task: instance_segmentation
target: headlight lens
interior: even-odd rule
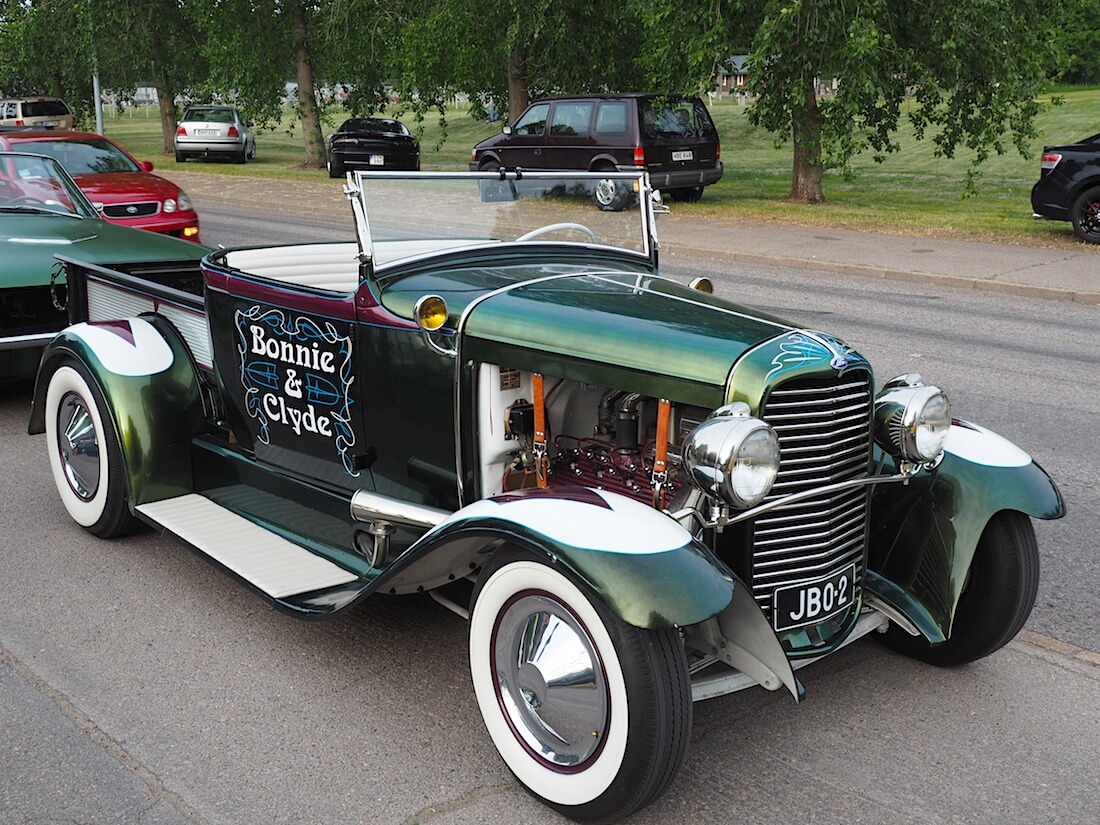
[[[188,196],[184,191],[180,190],[178,194],[178,208],[182,211],[187,211],[192,209],[192,205]]]
[[[177,204],[175,200],[171,198],[166,198],[163,204],[163,211],[166,213],[175,213],[177,206]]]
[[[747,509],[759,503],[771,489],[779,468],[779,447],[777,435],[765,422],[750,416],[747,405],[736,403],[717,409],[686,438],[683,450],[684,463],[694,483],[706,493],[720,498],[726,503],[738,509]]]
[[[937,387],[923,384],[920,375],[910,374],[891,380],[875,400],[875,439],[888,454],[900,459],[923,464],[933,462],[942,454],[951,422],[950,404],[945,394]]]

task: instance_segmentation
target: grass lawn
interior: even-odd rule
[[[719,219],[771,221],[802,225],[822,225],[900,233],[990,240],[1035,245],[1075,245],[1068,223],[1033,221],[1028,194],[1039,173],[1038,155],[1043,144],[1066,143],[1100,131],[1100,89],[1064,91],[1065,105],[1047,108],[1036,121],[1041,135],[1029,160],[1013,152],[990,158],[983,166],[976,196],[963,197],[971,154],[962,150],[953,160],[935,156],[931,141],[917,142],[904,124],[898,137],[902,148],[879,165],[868,154],[853,160],[854,180],[846,181],[838,174],[827,174],[824,185],[827,203],[815,206],[795,205],[784,201],[789,190],[792,151],[789,144],[776,149],[772,135],[747,123],[744,106],[722,101],[710,107],[720,133],[726,172],[721,182],[708,188],[699,204],[674,204],[675,210]],[[121,116],[105,120],[105,132],[141,159],[151,160],[163,170],[183,168],[217,174],[313,178],[327,173],[300,169],[304,155],[299,124],[288,118],[278,129],[257,131],[258,160],[243,166],[218,162],[176,164],[172,156],[163,154],[157,111],[131,110]],[[471,119],[461,107],[449,111],[446,138],[438,148],[442,132],[434,119],[423,122],[422,169],[466,169],[471,147],[499,127]]]

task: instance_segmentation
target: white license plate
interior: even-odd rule
[[[693,151],[689,150],[684,151],[672,151],[672,161],[689,161],[693,159]]]
[[[200,136],[214,136],[219,134],[217,130],[211,129],[195,129],[195,135]]]
[[[380,166],[384,165],[384,157],[385,156],[381,155],[374,154],[369,156],[369,164],[372,165]]]
[[[787,630],[818,623],[848,608],[854,602],[855,574],[855,565],[851,565],[841,571],[823,578],[811,580],[776,588],[773,597],[773,626],[778,631]]]
[[[39,125],[43,127],[54,127],[60,124],[58,121],[42,121]]]

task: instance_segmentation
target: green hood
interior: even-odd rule
[[[723,404],[726,384],[733,363],[745,352],[762,342],[791,331],[791,326],[779,320],[661,278],[617,272],[553,279],[517,287],[480,301],[468,316],[464,330],[463,356],[638,391],[710,406]]]
[[[2,214],[0,221],[0,289],[46,285],[56,262],[53,255],[60,254],[96,264],[197,259],[211,250],[198,244],[151,232],[115,225],[100,219],[55,215],[27,214]]]

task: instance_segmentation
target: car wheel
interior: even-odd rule
[[[1082,241],[1095,244],[1100,243],[1100,187],[1094,187],[1086,191],[1076,199],[1071,211],[1071,219],[1075,234]]]
[[[72,519],[97,537],[108,538],[129,534],[141,523],[131,514],[123,460],[113,421],[103,398],[84,368],[70,360],[58,368],[50,378],[46,395],[45,409],[47,441],[52,472],[62,502]]]
[[[176,149],[175,154],[175,161],[178,163],[185,163],[187,158],[186,154]]]
[[[1035,602],[1039,576],[1039,554],[1033,526],[1028,516],[1012,511],[1005,511],[993,516],[983,532],[957,607],[950,638],[943,643],[931,645],[921,637],[912,637],[894,625],[881,638],[887,646],[906,655],[939,666],[955,666],[975,661],[989,655],[1007,644],[1023,627]]]
[[[621,211],[626,208],[633,194],[632,187],[626,181],[607,179],[601,179],[596,182],[593,197],[599,209],[603,211]]]
[[[328,173],[330,178],[343,178],[346,174],[346,169],[344,164],[339,160],[331,156],[330,156],[327,163]]]
[[[233,162],[239,164],[246,164],[248,159],[248,154],[246,149],[242,148],[239,152],[233,153],[232,158]]]
[[[673,781],[686,752],[691,724],[691,696],[685,652],[676,630],[645,630],[625,624],[587,587],[541,557],[514,548],[499,551],[483,571],[474,592],[470,626],[470,663],[476,698],[489,734],[505,763],[527,791],[562,814],[581,822],[623,817],[657,799]]]
[[[673,201],[694,203],[699,201],[703,194],[703,186],[682,188],[669,190]]]

